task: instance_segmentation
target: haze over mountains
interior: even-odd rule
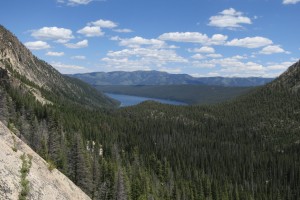
[[[170,74],[165,72],[153,71],[139,71],[129,72],[118,71],[114,72],[97,72],[81,74],[75,74],[70,76],[78,78],[84,81],[93,85],[184,85],[190,84],[193,85],[207,85],[228,86],[239,87],[254,86],[258,86],[263,85],[273,80],[273,78],[252,77],[244,78],[232,77],[234,78],[220,77],[202,77],[198,78],[185,74]]]

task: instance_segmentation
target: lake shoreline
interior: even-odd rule
[[[132,106],[136,105],[145,101],[155,101],[159,103],[173,105],[178,105],[185,106],[189,105],[187,103],[174,100],[165,99],[155,98],[146,97],[140,96],[128,95],[124,94],[116,93],[105,92],[104,94],[111,98],[116,100],[120,102],[119,108],[124,107]]]

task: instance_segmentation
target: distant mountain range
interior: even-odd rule
[[[273,78],[253,77],[242,78],[236,77],[229,78],[227,77],[201,77],[197,78],[186,74],[170,74],[166,72],[152,71],[138,71],[130,72],[118,71],[113,72],[98,72],[79,74],[69,75],[72,77],[78,78],[90,84],[95,85],[184,85],[188,84],[193,85],[205,85],[228,86],[241,87],[254,86],[258,86],[263,85],[273,80]]]

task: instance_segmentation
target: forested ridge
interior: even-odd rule
[[[153,102],[146,102],[136,106],[119,109],[95,106],[93,102],[89,107],[87,96],[82,106],[70,93],[62,94],[43,89],[18,73],[13,73],[6,68],[0,68],[0,120],[51,164],[64,173],[93,199],[130,199],[134,200],[151,199],[181,200],[220,199],[300,199],[300,105],[299,82],[300,66],[299,61],[278,79],[264,87],[258,88],[232,101],[212,106],[177,106],[165,105]],[[29,85],[40,90],[44,98],[53,102],[43,104],[27,89]]]
[[[258,89],[231,102],[212,106],[193,106],[185,107],[165,105],[152,102],[147,102],[137,106],[117,110],[111,109],[92,110],[76,105],[42,105],[34,100],[31,95],[22,95],[22,92],[8,86],[3,88],[5,84],[1,83],[2,90],[1,99],[1,120],[6,120],[9,127],[14,127],[18,134],[48,161],[53,163],[94,199],[204,199],[299,199],[299,140],[300,114],[299,93],[281,85],[270,85]],[[99,155],[100,148],[104,153]]]

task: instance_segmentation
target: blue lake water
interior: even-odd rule
[[[187,105],[186,103],[177,101],[161,99],[153,98],[143,97],[127,95],[120,94],[106,93],[104,93],[108,96],[121,102],[120,108],[121,107],[132,106],[140,103],[146,101],[150,100],[152,101],[156,101],[160,103],[166,104],[177,105]]]

